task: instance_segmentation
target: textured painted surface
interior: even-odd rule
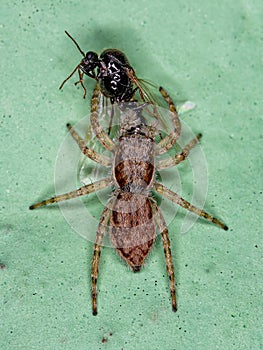
[[[0,106],[1,165],[0,282],[0,349],[7,349],[185,349],[259,349],[263,347],[260,325],[262,318],[262,252],[262,174],[262,1],[213,2],[195,1],[102,1],[92,1],[40,2],[32,1],[1,4],[0,31],[1,73]],[[28,211],[28,206],[38,200],[54,194],[53,180],[56,155],[66,133],[66,122],[75,122],[88,113],[88,103],[82,99],[82,91],[75,88],[71,80],[60,93],[58,86],[80,60],[79,54],[64,34],[65,28],[77,39],[84,51],[115,47],[123,50],[136,70],[137,74],[163,86],[181,99],[188,98],[197,104],[197,109],[183,117],[194,131],[203,133],[202,145],[209,168],[209,189],[205,209],[225,221],[230,227],[228,233],[200,220],[186,235],[174,234],[180,230],[183,210],[179,210],[177,217],[169,226],[178,290],[178,313],[172,313],[169,296],[169,288],[160,237],[142,270],[138,275],[131,272],[112,249],[104,248],[102,252],[99,282],[99,314],[95,317],[91,316],[90,276],[92,245],[73,232],[56,206],[33,212]],[[182,176],[187,176],[187,167],[181,166]]]

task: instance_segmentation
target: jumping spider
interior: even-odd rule
[[[192,148],[197,144],[202,135],[199,134],[183,148],[181,152],[172,158],[156,161],[156,156],[165,153],[174,145],[180,134],[181,127],[179,118],[174,104],[164,89],[160,87],[159,91],[168,104],[173,126],[173,130],[157,143],[155,142],[158,131],[154,123],[148,126],[142,114],[147,106],[135,102],[133,107],[123,108],[121,119],[118,142],[116,142],[107,135],[99,123],[98,105],[100,89],[98,83],[93,92],[91,111],[91,126],[99,142],[112,153],[112,157],[100,154],[87,146],[85,141],[78,134],[71,125],[67,124],[68,129],[84,155],[103,166],[112,168],[112,175],[68,193],[59,195],[30,206],[30,210],[53,203],[89,194],[110,186],[114,186],[113,194],[102,212],[95,239],[91,276],[92,296],[92,309],[93,315],[97,315],[97,286],[98,272],[102,242],[108,227],[112,244],[118,253],[135,272],[140,270],[154,243],[156,236],[156,223],[160,233],[161,233],[167,270],[169,278],[173,312],[177,310],[174,270],[167,225],[160,210],[150,192],[154,191],[186,209],[214,223],[225,230],[229,229],[225,224],[202,210],[194,206],[159,182],[155,180],[155,174],[158,170],[174,166],[185,160]]]

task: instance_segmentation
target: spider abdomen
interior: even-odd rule
[[[150,251],[156,236],[154,218],[152,210],[151,201],[147,196],[125,192],[116,193],[116,198],[111,209],[112,211],[110,221],[110,235],[111,241],[118,253],[134,271],[139,271]]]

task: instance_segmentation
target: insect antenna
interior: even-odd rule
[[[85,54],[81,49],[79,45],[73,37],[66,31],[65,30],[66,35],[72,40],[82,55],[84,58],[85,56]]]
[[[63,81],[59,88],[61,90],[64,85],[73,75],[78,69],[78,72],[80,68],[80,64],[78,65],[77,65],[67,78]],[[78,49],[80,53],[81,53],[84,58],[85,56],[85,54],[81,49],[79,45],[73,37],[66,31],[65,30],[66,35],[72,40]]]

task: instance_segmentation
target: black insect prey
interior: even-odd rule
[[[65,32],[75,44],[83,57],[81,61],[74,69],[68,77],[64,80],[60,86],[60,90],[67,80],[71,78],[74,73],[78,70],[79,80],[74,84],[78,84],[80,83],[84,91],[84,99],[86,96],[86,89],[83,82],[83,75],[85,74],[99,82],[101,93],[106,97],[110,98],[111,103],[118,102],[129,102],[134,96],[135,93],[139,88],[141,96],[144,100],[147,95],[146,91],[143,89],[142,84],[135,74],[134,70],[131,66],[125,54],[121,51],[117,49],[107,49],[103,51],[99,58],[97,52],[89,51],[85,54],[81,49],[79,45],[73,37],[66,31]]]

